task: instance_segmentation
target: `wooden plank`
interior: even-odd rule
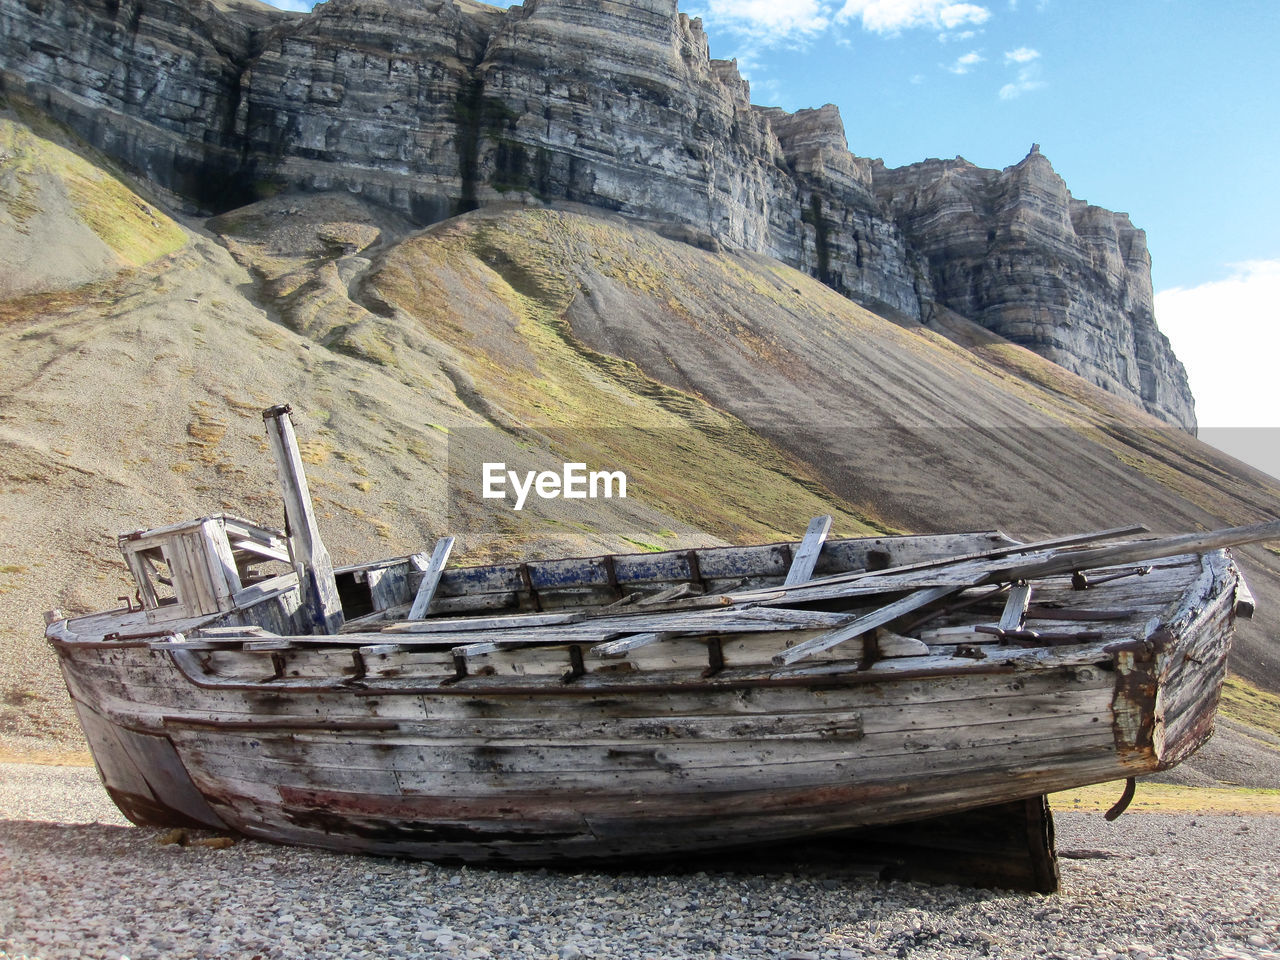
[[[833,522],[832,515],[823,515],[811,520],[784,581],[784,586],[791,586],[807,582],[812,578],[813,571]]]
[[[159,651],[173,649],[196,651],[207,651],[223,649],[230,647],[238,646],[238,642],[234,644],[230,641],[206,640],[187,640],[168,640],[151,642],[147,644],[148,649]]]
[[[455,542],[455,537],[445,536],[438,541],[420,583],[409,613],[409,620],[420,620],[426,617],[435,593],[439,586],[444,569]]]
[[[273,638],[277,635],[257,626],[222,626],[202,628],[199,632],[201,639],[230,639],[241,640],[249,637],[262,639]]]
[[[692,610],[678,615],[660,614],[642,618],[625,618],[579,621],[576,614],[550,614],[486,619],[486,623],[502,620],[504,630],[437,629],[423,632],[403,633],[394,644],[373,644],[404,650],[447,647],[462,641],[452,652],[470,657],[527,647],[545,647],[572,644],[600,644],[625,635],[665,632],[673,637],[724,634],[751,634],[798,630],[811,632],[850,622],[852,614],[822,611],[757,608],[711,614]],[[278,640],[296,647],[357,646],[367,637],[346,632],[337,636],[315,635],[276,638],[247,628],[227,628],[221,635],[229,640]],[[256,644],[245,649],[268,649]],[[769,656],[763,655],[759,662],[765,663]],[[444,621],[438,625],[443,628],[451,625]],[[911,650],[908,656],[922,651]]]
[[[630,657],[638,651],[663,642],[665,649],[680,645],[678,641],[687,641],[694,649],[692,657],[675,650],[662,662],[643,662],[639,659],[631,660],[638,669],[688,669],[706,662],[706,639],[686,632],[639,633],[596,645],[590,652],[599,659],[614,659],[625,656]],[[776,633],[752,632],[735,633],[722,639],[722,658],[732,666],[761,666],[770,662],[776,648]],[[926,656],[931,652],[928,646],[917,639],[882,632],[877,647],[878,656],[885,658]],[[817,630],[802,630],[798,635],[804,639],[819,635]],[[860,644],[858,650],[846,652],[846,658],[855,659],[863,656]],[[761,643],[768,638],[768,647]]]
[[[270,651],[291,650],[296,649],[296,645],[290,640],[283,638],[270,639],[247,641],[243,644],[243,649],[247,651]]]
[[[717,595],[715,596],[699,596],[642,604],[638,603],[627,607],[601,607],[595,610],[582,611],[583,616],[588,618],[646,616],[667,612],[706,611],[729,607],[735,604],[735,598],[729,595]],[[783,598],[783,593],[775,591],[766,596],[775,599]]]
[[[177,535],[170,543],[171,570],[175,567],[174,586],[178,596],[179,604],[192,614],[205,614],[217,612],[219,608],[207,573],[208,567],[205,561],[203,541],[198,530]]]
[[[244,519],[224,514],[220,518],[224,523],[229,538],[239,546],[239,542],[246,543],[244,549],[251,550],[248,544],[252,543],[257,550],[281,554],[284,561],[288,563],[287,545],[283,531],[273,528],[265,527]]]
[[[522,614],[507,616],[465,619],[435,620],[423,622],[405,622],[392,624],[382,628],[382,632],[420,634],[499,630],[516,630],[551,625],[560,625],[576,623],[584,619],[583,613],[553,613],[549,614]]]
[[[1021,629],[1030,599],[1032,590],[1031,585],[1025,582],[1014,583],[1010,589],[1007,601],[998,625],[1001,630],[1012,631]]]
[[[773,657],[773,664],[780,666],[792,664],[811,654],[827,650],[845,641],[888,623],[899,617],[959,591],[962,587],[942,586],[923,589],[885,606],[844,626],[836,628],[811,640],[799,644]]]
[[[142,554],[131,545],[126,545],[123,551],[125,559],[137,585],[144,607],[148,610],[153,610],[159,606],[159,600],[152,582],[149,569]]]
[[[751,608],[746,610],[727,609],[715,612],[693,611],[655,615],[589,619],[573,628],[584,633],[591,631],[606,631],[634,633],[654,631],[658,632],[703,633],[784,630],[808,627],[830,627],[844,624],[852,619],[852,614],[823,611]]]
[[[436,614],[470,613],[480,611],[516,608],[520,605],[517,591],[506,591],[490,594],[470,595],[451,597],[436,596],[433,601],[431,613]]]
[[[853,620],[853,615],[848,613],[818,610],[796,609],[781,607],[751,607],[746,609],[736,610],[725,616],[732,616],[735,620],[758,621],[805,626],[838,626]]]
[[[594,656],[607,659],[625,656],[630,651],[674,637],[679,634],[668,632],[650,632],[636,634],[616,640],[598,644],[592,647],[590,652]]]
[[[927,644],[918,639],[904,636],[880,628],[877,638],[876,654],[881,658],[899,658],[928,656],[931,652]]]
[[[990,550],[939,558],[873,571],[860,571],[834,575],[800,584],[777,588],[788,592],[857,581],[868,581],[920,571],[934,570],[941,567],[998,560],[1019,554],[1025,554],[1100,541],[1148,531],[1142,524],[1051,539],[1032,543],[1004,546]],[[753,594],[764,591],[745,591],[734,595],[737,600],[759,599]],[[1021,577],[1003,577],[1002,580],[1017,579]]]
[[[237,592],[233,598],[236,606],[242,610],[268,600],[273,599],[298,588],[296,574],[291,572],[263,581],[250,585]]]
[[[216,598],[216,608],[220,610],[230,610],[234,605],[233,597],[242,587],[232,550],[225,533],[225,525],[222,520],[215,518],[203,521],[200,531]]]
[[[286,548],[266,545],[250,539],[239,537],[230,537],[230,543],[233,549],[254,555],[263,559],[289,563],[290,559]]]
[[[402,644],[375,644],[360,647],[358,652],[364,656],[383,656],[400,654],[414,650],[414,647]]]
[[[1188,554],[1204,554],[1212,551],[1255,542],[1280,539],[1280,519],[1266,523],[1226,529],[1202,534],[1191,534],[1122,544],[1080,551],[1067,551],[1036,562],[1003,567],[989,575],[986,582],[1008,581],[1042,577],[1107,566],[1118,566]]]
[[[1127,620],[1136,617],[1142,611],[1134,609],[1079,609],[1032,604],[1027,607],[1024,615],[1026,619],[1063,621],[1114,622]]]
[[[681,583],[671,587],[667,588],[647,597],[635,594],[631,594],[618,603],[633,602],[647,606],[664,603],[697,595],[692,585],[688,583]]]

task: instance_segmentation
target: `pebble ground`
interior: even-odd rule
[[[663,873],[637,871],[494,871],[352,856],[241,841],[225,849],[161,843],[164,831],[127,826],[89,769],[0,764],[0,958],[6,960],[230,958],[234,960],[452,958],[706,960],[855,960],[866,957],[1157,960],[1280,960],[1280,817],[1130,814],[1109,825],[1097,813],[1057,815],[1063,892],[1049,896],[874,881],[853,871],[712,870]]]

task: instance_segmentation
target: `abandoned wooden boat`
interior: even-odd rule
[[[997,532],[830,540],[822,517],[799,542],[448,568],[448,540],[427,554],[333,569],[317,535],[287,407],[264,412],[284,481],[289,534],[223,515],[120,536],[120,546],[137,583],[140,605],[67,619],[51,612],[47,630],[106,789],[135,823],[203,826],[273,841],[440,860],[523,863],[605,860],[737,847],[919,820],[1166,769],[1192,754],[1211,734],[1235,620],[1253,605],[1226,545],[1280,536],[1280,523],[1162,539],[1130,540],[1141,527],[1023,545]],[[273,563],[290,568],[270,577],[259,569]]]

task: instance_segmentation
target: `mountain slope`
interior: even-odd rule
[[[183,246],[119,273],[73,288],[49,274],[40,289],[0,303],[0,341],[10,362],[0,369],[0,601],[5,727],[32,742],[76,737],[52,657],[39,639],[41,609],[59,605],[69,612],[105,605],[131,590],[113,550],[116,533],[222,509],[270,522],[280,513],[257,410],[279,401],[293,402],[326,539],[338,562],[421,550],[443,533],[457,534],[464,559],[794,538],[817,512],[835,513],[835,533],[1001,527],[1024,538],[1143,520],[1159,532],[1214,527],[1280,515],[1278,485],[1046,361],[952,315],[939,315],[933,327],[896,325],[854,305],[815,280],[761,256],[705,251],[585,208],[491,207],[417,232],[397,214],[345,194],[283,195],[183,229]],[[544,467],[573,458],[629,472],[628,500],[533,504],[519,513],[481,496],[477,465],[493,460]],[[1261,615],[1241,630],[1235,670],[1275,690],[1274,636],[1280,617],[1280,563],[1268,547],[1244,551]]]
[[[708,245],[755,251],[781,260],[881,314],[925,321],[941,310],[954,310],[1190,431],[1196,420],[1184,369],[1155,325],[1146,239],[1126,217],[1076,199],[1038,148],[1005,170],[984,170],[962,161],[929,160],[896,170],[850,152],[840,112],[832,105],[793,113],[755,105],[734,61],[712,60],[701,20],[679,11],[677,0],[535,0],[501,9],[471,0],[328,0],[304,16],[228,0],[0,0],[0,88],[30,98],[122,164],[196,209],[219,213],[280,192],[347,190],[396,210],[421,226],[504,201],[583,203],[642,221],[678,226]]]

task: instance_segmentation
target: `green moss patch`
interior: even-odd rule
[[[833,494],[807,465],[702,398],[656,381],[632,362],[592,350],[575,337],[564,314],[582,289],[580,265],[589,257],[591,269],[619,285],[639,308],[673,310],[693,322],[683,305],[696,298],[741,296],[741,267],[729,257],[717,258],[711,291],[682,284],[674,257],[688,250],[646,233],[579,216],[538,209],[502,218],[464,218],[398,246],[371,281],[381,297],[410,315],[467,359],[467,372],[485,399],[552,441],[557,456],[610,465],[627,473],[632,494],[673,517],[733,542],[796,537],[812,516],[832,512],[841,535],[884,532],[884,525]],[[781,285],[760,279],[760,296],[783,297],[791,294]],[[742,336],[743,348],[768,354],[769,342]]]
[[[74,141],[71,135],[36,114],[24,111],[0,116],[0,210],[13,227],[23,231],[50,201],[46,191],[62,192],[68,201],[76,217],[112,250],[126,266],[140,266],[182,248],[188,239],[180,226],[154,206],[141,199],[112,168],[110,162],[87,147]]]

